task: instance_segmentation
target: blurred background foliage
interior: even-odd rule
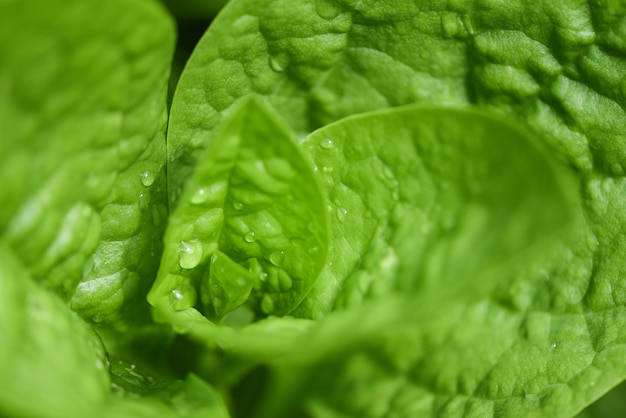
[[[626,417],[626,382],[624,382],[607,393],[604,397],[592,404],[578,415],[576,418],[605,418]]]
[[[177,26],[177,43],[170,78],[170,101],[179,78],[185,65],[195,46],[217,14],[227,2],[227,0],[160,0],[163,4],[175,18]]]

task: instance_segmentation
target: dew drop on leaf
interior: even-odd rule
[[[348,212],[346,208],[338,208],[337,212],[337,216],[338,220],[343,222],[346,219]]]
[[[146,193],[140,193],[139,196],[139,205],[140,209],[145,210],[149,208],[150,199]]]
[[[269,60],[269,64],[272,70],[279,73],[284,72],[288,64],[289,60],[288,56],[286,55],[278,55],[276,56],[270,56]]]
[[[141,182],[144,186],[148,187],[152,185],[155,179],[154,173],[150,171],[146,170],[140,174],[140,178]]]
[[[186,283],[182,283],[181,285],[171,291],[169,297],[169,303],[171,308],[178,311],[190,308],[194,306],[196,301],[196,291],[190,284]]]
[[[590,232],[588,232],[587,235],[587,244],[589,249],[594,250],[599,246],[599,242],[595,234]]]
[[[305,242],[304,239],[298,238],[292,238],[291,241],[292,246],[295,247],[301,247],[303,246]]]
[[[284,251],[280,250],[282,251],[277,251],[272,253],[269,257],[269,261],[275,266],[278,267],[282,264],[284,257]]]
[[[336,18],[340,14],[341,10],[339,7],[332,2],[328,0],[317,0],[315,4],[317,14],[322,18],[327,20]]]
[[[233,205],[234,209],[238,210],[242,210],[244,208],[244,204],[241,202],[237,202],[239,201],[233,203]]]
[[[333,140],[329,138],[325,138],[320,141],[320,147],[323,149],[328,150],[333,148],[334,144]]]
[[[202,258],[203,254],[202,244],[199,240],[195,239],[188,241],[181,241],[179,249],[179,264],[181,268],[186,269],[192,269],[196,267],[200,262]]]
[[[209,194],[205,188],[201,187],[194,193],[190,200],[192,204],[198,205],[204,203],[208,200]]]
[[[248,243],[252,243],[256,241],[255,233],[252,231],[248,233],[244,236],[244,241],[246,241]]]

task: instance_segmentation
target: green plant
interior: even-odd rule
[[[626,113],[626,2],[605,0],[600,2],[396,1],[393,5],[369,0],[232,0],[220,13],[188,59],[168,107],[168,81],[176,39],[172,17],[155,1],[0,1],[0,329],[0,413],[9,416],[239,416],[243,417],[460,416],[573,416],[626,378],[624,188]],[[584,414],[602,414],[601,404]]]

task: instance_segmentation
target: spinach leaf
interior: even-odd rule
[[[173,47],[173,28],[169,18],[150,2],[42,1],[3,2],[0,7],[3,22],[0,29],[0,176],[4,185],[0,191],[0,233],[11,245],[35,279],[56,292],[87,320],[121,329],[150,320],[146,295],[155,273],[162,247],[160,240],[167,217],[165,162],[166,88],[169,61]]]
[[[237,0],[229,2],[198,45],[183,75],[172,108],[169,148],[176,174],[171,177],[171,197],[174,201],[198,157],[211,141],[223,115],[230,113],[232,105],[252,92],[264,95],[298,133],[304,136],[315,129],[346,116],[372,110],[412,103],[449,104],[476,104],[521,120],[540,135],[561,158],[584,172],[594,169],[606,175],[621,175],[624,153],[612,138],[619,137],[626,123],[623,110],[626,98],[622,86],[626,48],[623,38],[625,6],[619,2],[576,1],[565,7],[546,0],[530,3],[519,0],[508,2],[477,0],[459,1],[452,3],[400,0],[391,8],[372,0]]]
[[[558,177],[562,173],[549,163],[528,134],[501,119],[473,109],[458,109],[409,106],[375,113],[365,113],[330,125],[312,133],[302,144],[313,160],[323,188],[328,196],[332,235],[331,256],[325,270],[297,314],[307,317],[320,317],[337,308],[349,308],[369,297],[383,297],[395,291],[409,294],[458,285],[463,278],[482,273],[485,268],[505,262],[566,222],[570,215],[561,189],[575,186],[574,182],[558,184],[568,179]],[[474,283],[480,289],[483,283]]]
[[[211,319],[218,320],[251,299],[251,307],[258,315],[269,314],[283,315],[292,311],[312,286],[324,264],[328,247],[328,230],[324,200],[312,169],[298,148],[292,133],[262,102],[253,100],[244,104],[228,123],[201,161],[170,220],[165,237],[165,249],[159,275],[149,298],[152,304],[159,305],[164,298],[175,311],[195,306],[196,293],[200,294],[202,311]]]
[[[4,416],[27,416],[56,417],[87,414],[94,405],[104,401],[109,390],[108,359],[101,341],[92,329],[64,304],[61,299],[35,284],[16,254],[4,241],[0,241],[0,317],[0,330],[2,334],[2,343],[0,347],[0,373],[4,382],[0,397],[0,413]]]
[[[185,380],[158,380],[142,372],[136,365],[110,359],[98,335],[57,296],[33,282],[17,255],[5,242],[0,242],[0,328],[4,340],[0,348],[0,373],[5,383],[0,394],[0,413],[4,416],[26,416],[49,417],[85,416],[108,417],[156,415],[170,417],[199,417],[203,416],[228,417],[228,413],[219,395],[203,381],[192,375]]]

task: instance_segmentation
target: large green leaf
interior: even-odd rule
[[[2,377],[2,389],[0,393],[0,414],[4,416],[24,416],[55,417],[85,415],[95,405],[105,401],[110,385],[110,380],[107,372],[108,360],[102,343],[93,330],[65,305],[61,299],[36,285],[32,280],[14,252],[4,242],[0,241],[0,332],[2,339],[0,346],[0,373]]]
[[[262,102],[253,100],[243,105],[225,127],[202,160],[171,217],[165,239],[165,250],[157,281],[150,294],[151,303],[162,306],[167,301],[175,311],[196,306],[196,294],[200,295],[199,308],[211,319],[218,320],[250,300],[249,308],[262,315],[274,314],[285,315],[294,309],[313,285],[325,263],[328,249],[328,230],[325,203],[312,168],[298,147],[293,135],[277,116],[270,112]]]
[[[165,165],[166,92],[169,61],[174,47],[173,25],[163,10],[148,1],[29,1],[0,3],[0,178],[3,184],[0,194],[0,234],[9,242],[36,280],[57,293],[85,318],[96,323],[111,324],[120,329],[149,318],[145,295],[155,275],[162,246],[160,241],[167,215]]]
[[[622,85],[626,47],[624,40],[626,5],[620,1],[591,2],[580,0],[557,4],[548,0],[535,2],[482,0],[456,1],[452,3],[402,0],[389,7],[375,1],[335,0],[237,0],[229,3],[198,45],[182,77],[172,108],[169,148],[171,158],[170,197],[175,200],[201,152],[211,141],[223,115],[230,113],[232,105],[252,92],[264,95],[298,133],[305,135],[314,129],[345,116],[365,111],[410,103],[456,104],[475,103],[519,118],[538,131],[561,157],[586,173],[594,168],[605,174],[621,175],[626,154],[613,138],[621,136],[626,122],[623,109],[626,98]]]
[[[135,365],[109,359],[102,342],[94,331],[56,295],[36,284],[11,248],[0,240],[0,331],[2,338],[0,349],[0,373],[3,385],[0,394],[0,415],[10,417],[26,417],[59,418],[71,416],[118,417],[158,416],[169,417],[229,417],[220,395],[203,381],[192,375],[185,380],[158,380],[144,373]]]
[[[385,297],[391,293],[415,294],[461,285],[464,278],[474,276],[473,285],[479,293],[489,287],[482,276],[490,268],[506,263],[570,220],[572,213],[562,189],[577,186],[541,153],[531,135],[501,119],[473,109],[434,108],[418,105],[358,115],[317,130],[304,140],[302,146],[311,157],[328,199],[332,234],[331,256],[315,286],[298,310],[297,315],[316,318],[324,316],[333,309],[344,309],[360,304],[364,299]]]

